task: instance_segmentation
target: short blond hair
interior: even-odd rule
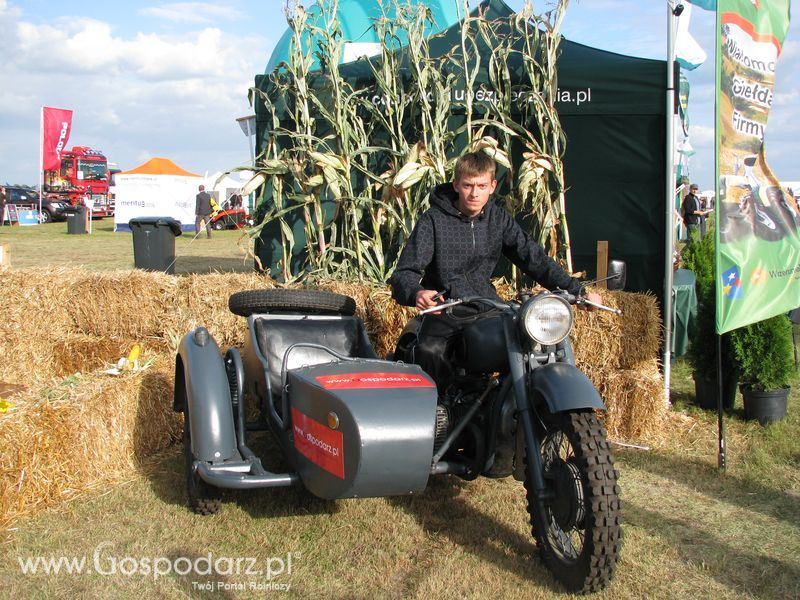
[[[470,152],[461,156],[458,160],[455,166],[454,181],[458,181],[463,177],[472,177],[480,175],[489,174],[494,181],[496,170],[496,164],[494,160],[486,154],[481,152]]]

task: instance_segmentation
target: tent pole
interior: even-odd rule
[[[664,292],[664,322],[665,326],[663,358],[664,378],[664,394],[665,404],[669,406],[671,370],[672,322],[673,255],[674,226],[673,222],[675,185],[673,174],[674,170],[674,57],[675,17],[673,11],[672,1],[666,3],[668,16],[667,39],[666,125],[666,173],[665,182],[666,186],[665,205],[665,269]]]

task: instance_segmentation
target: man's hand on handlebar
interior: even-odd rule
[[[423,289],[416,293],[416,300],[415,307],[420,310],[423,310],[435,307],[444,302],[444,292],[439,292],[435,290],[427,290]]]
[[[594,292],[587,292],[584,298],[590,302],[597,304],[602,304],[602,298],[598,293]],[[579,308],[591,310],[594,308],[588,304],[578,303]]]

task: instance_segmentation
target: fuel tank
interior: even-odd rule
[[[413,494],[426,489],[433,452],[437,397],[436,386],[430,377],[416,365],[374,360],[356,360],[329,363],[293,369],[288,374],[291,421],[291,439],[294,445],[295,465],[305,487],[315,495],[326,499]]]

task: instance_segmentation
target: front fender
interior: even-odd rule
[[[174,406],[175,411],[184,411],[189,419],[193,456],[199,460],[213,462],[227,460],[237,455],[237,448],[229,384],[224,362],[217,343],[204,327],[200,327],[185,335],[180,342],[176,359],[176,372]]]
[[[550,363],[534,369],[531,374],[531,387],[544,398],[551,413],[591,408],[601,410],[606,410],[604,403],[589,378],[573,365],[565,363]]]

